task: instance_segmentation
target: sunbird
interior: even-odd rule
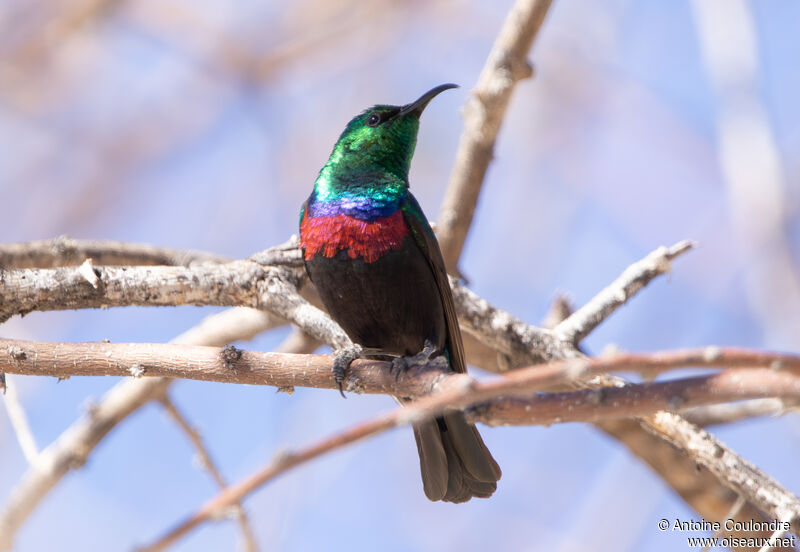
[[[328,312],[358,347],[337,351],[334,371],[341,390],[344,369],[355,357],[393,358],[393,367],[444,359],[453,371],[465,373],[466,366],[462,339],[442,254],[432,228],[409,188],[408,172],[415,148],[421,113],[436,95],[457,85],[445,83],[430,90],[415,101],[402,106],[374,105],[352,118],[340,136],[316,180],[312,191],[300,212],[300,239],[306,270]],[[424,492],[430,501],[466,502],[473,497],[488,498],[495,491],[502,472],[473,424],[469,424],[461,411],[451,410],[436,419],[412,425],[418,450]]]

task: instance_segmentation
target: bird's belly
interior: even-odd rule
[[[352,259],[343,251],[331,258],[318,255],[305,262],[309,273],[327,310],[354,342],[366,347],[379,349],[395,355],[410,355],[421,351],[426,340],[430,340],[439,350],[443,349],[447,333],[442,303],[434,277],[428,264],[411,237],[407,235],[401,248],[384,254],[378,259],[368,263],[360,258]]]

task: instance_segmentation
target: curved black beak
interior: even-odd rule
[[[416,114],[419,117],[429,102],[437,95],[446,90],[459,87],[457,84],[447,83],[435,87],[422,95],[422,96],[413,102],[402,106],[400,110],[392,119],[396,119],[412,113]]]

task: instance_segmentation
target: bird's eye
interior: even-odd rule
[[[367,126],[373,127],[377,126],[381,121],[380,115],[377,113],[372,113],[368,118],[366,122]]]

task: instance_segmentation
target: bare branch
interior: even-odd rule
[[[98,266],[92,269],[98,280],[93,284],[79,267],[67,267],[52,269],[33,269],[11,270],[2,272],[4,285],[0,291],[1,304],[0,322],[16,314],[25,314],[35,310],[42,311],[121,306],[168,306],[179,305],[260,306],[259,290],[271,275],[269,270],[253,262],[237,261],[222,265],[202,265],[191,268],[160,266],[122,267]]]
[[[657,410],[668,406],[675,396],[684,396],[688,402],[700,399],[703,393],[723,396],[728,392],[739,392],[750,384],[766,391],[800,396],[800,377],[761,370],[750,370],[738,374],[722,373],[704,378],[691,378],[670,382],[633,385],[626,389],[615,388],[604,390],[609,393],[608,401],[594,399],[598,389],[529,399],[501,399],[474,407],[470,411],[470,421],[496,420],[495,405],[512,407],[505,412],[514,411],[529,423],[559,423],[565,421],[595,421],[603,417],[598,412],[616,417]],[[408,406],[361,424],[292,453],[282,454],[252,476],[227,489],[150,546],[143,548],[141,552],[153,552],[164,549],[202,523],[214,518],[221,509],[240,501],[247,495],[289,469],[334,450],[397,426],[416,422],[438,415],[447,407],[464,407],[478,399],[492,398],[530,388],[529,384],[542,378],[539,367],[515,372],[509,377],[485,383],[478,383],[463,377],[450,379],[440,394],[415,401]],[[793,519],[800,511],[800,500],[783,489],[757,468],[750,466],[749,476],[753,485],[766,484],[772,494],[768,502],[754,501],[770,513],[779,512],[782,519]],[[562,376],[567,376],[574,361],[553,363],[560,368]],[[501,418],[503,424],[520,418]],[[773,504],[778,500],[779,510]]]
[[[730,352],[722,350],[713,357],[703,356],[701,351],[687,351],[680,355],[620,355],[608,358],[564,361],[517,371],[500,380],[478,384],[461,374],[444,374],[434,371],[401,375],[396,382],[384,362],[357,361],[348,372],[347,384],[360,390],[417,397],[436,387],[442,392],[431,400],[423,398],[404,412],[407,418],[416,416],[417,410],[433,416],[446,406],[461,407],[503,395],[508,396],[545,388],[561,381],[577,379],[590,373],[624,369],[640,365],[639,370],[662,369],[669,363],[680,365],[693,364],[699,359],[709,365],[721,365],[729,358],[734,365],[761,364],[766,370],[743,370],[698,378],[599,390],[587,390],[529,399],[502,399],[474,408],[470,418],[490,423],[555,423],[565,421],[597,421],[607,418],[646,414],[660,408],[674,408],[762,396],[800,397],[800,379],[791,374],[800,364],[799,358],[735,350]],[[218,349],[163,345],[147,347],[166,348],[156,356],[173,360],[178,358],[184,374],[200,365],[212,365],[211,373],[224,375],[227,382],[234,373],[237,380],[250,383],[263,382],[282,387],[313,383],[330,388],[336,388],[330,370],[330,356],[315,356],[291,359],[281,354],[263,354],[261,358],[274,373],[263,373],[257,381],[251,379],[256,372],[253,353],[242,351],[234,359],[224,357]],[[82,362],[76,370],[82,372],[102,362],[104,371],[110,366],[125,369],[120,363],[138,361],[145,372],[152,369],[146,355],[126,353],[125,349],[136,349],[130,345],[88,344],[89,351],[80,351]],[[27,355],[23,347],[16,359],[9,355],[8,368],[21,371],[30,356],[32,364],[49,364],[61,358],[66,365],[74,364],[72,352],[62,349],[51,352],[37,348],[36,354]],[[787,502],[786,492],[776,488],[776,483],[768,481],[773,493],[782,500],[777,506],[772,499],[762,503],[750,492],[744,494],[768,514],[786,516],[786,508],[794,507],[794,502]],[[779,359],[785,371],[768,369]],[[302,366],[302,371],[287,369],[291,363]],[[724,472],[720,467],[708,466],[714,472]],[[182,357],[175,357],[181,352],[190,353]],[[743,485],[736,478],[737,490]]]
[[[165,410],[187,436],[195,447],[202,466],[211,476],[221,489],[225,489],[227,484],[212,459],[198,431],[190,425],[185,416],[179,411],[174,403],[166,393],[160,400]],[[241,503],[237,501],[231,504],[232,512],[236,519],[243,537],[245,552],[256,552],[258,548],[254,534]]]
[[[643,353],[617,353],[605,356],[613,360],[618,370],[636,372],[649,376],[654,376],[666,370],[681,366],[740,368],[755,367],[769,368],[774,371],[790,371],[794,373],[800,373],[800,357],[788,355],[730,347],[708,346],[703,348],[687,349],[680,349],[649,354]]]
[[[337,323],[332,320],[327,314],[310,303],[297,292],[297,284],[293,275],[288,269],[270,269],[271,277],[267,279],[265,288],[260,298],[262,307],[288,320],[300,328],[310,336],[337,349],[351,345],[350,339]]]
[[[240,501],[246,496],[276,477],[294,467],[349,444],[389,429],[400,423],[400,415],[405,413],[401,408],[391,414],[382,416],[299,450],[292,452],[283,452],[265,467],[239,483],[227,488],[219,495],[202,506],[196,513],[177,525],[154,543],[137,549],[137,552],[155,552],[164,550],[203,523],[217,517],[217,513],[232,503]]]
[[[621,419],[598,422],[598,427],[624,444],[645,462],[673,488],[703,517],[709,519],[720,519],[736,499],[736,494],[732,490],[737,485],[724,479],[718,479],[719,471],[713,472],[702,464],[682,453],[680,447],[666,435],[659,437],[659,428],[655,427],[646,419]],[[467,331],[480,341],[500,351],[505,358],[505,366],[509,368],[523,366],[532,362],[540,362],[558,358],[583,357],[572,343],[561,341],[551,332],[533,327],[483,302],[480,306],[488,319],[472,322],[469,315],[460,320]],[[756,504],[749,501],[741,513],[742,519],[754,519],[761,516]],[[625,385],[621,379],[606,375],[593,379],[593,385]],[[544,345],[534,355],[518,345],[525,342]],[[474,298],[456,293],[457,309],[465,308],[459,303],[459,297],[470,305]],[[481,365],[491,369],[503,363]],[[490,324],[487,320],[498,320],[499,324]]]
[[[299,248],[299,238],[294,234],[291,238],[282,244],[267,249],[251,256],[249,259],[259,264],[267,266],[285,266],[297,268],[301,268],[304,266],[303,255]]]
[[[29,242],[0,244],[0,267],[7,269],[40,268],[49,268],[79,265],[89,257],[95,265],[158,265],[187,266],[203,263],[228,263],[230,259],[203,252],[162,248],[150,245],[104,240],[76,240],[63,236],[55,239]]]
[[[532,70],[526,58],[551,4],[551,0],[517,0],[509,13],[489,55],[475,88],[464,109],[464,126],[446,194],[438,216],[438,238],[446,265],[450,271],[455,271],[473,216],[485,175],[493,155],[494,144],[516,83],[520,80],[531,76]]]
[[[240,350],[230,346],[224,348],[173,344],[111,343],[61,343],[31,342],[0,339],[0,369],[13,374],[40,375],[60,377],[73,376],[123,376],[190,379],[244,384],[267,385],[283,388],[294,386],[339,389],[332,372],[333,361],[331,355],[304,355]],[[346,373],[345,388],[353,392],[389,394],[396,393],[411,397],[425,395],[443,373],[437,369],[427,370],[427,377],[396,376],[389,372],[390,363],[381,361],[356,360]]]
[[[249,341],[261,333],[286,324],[286,320],[267,312],[245,307],[236,307],[206,317],[198,324],[171,341],[176,344],[199,344],[211,346],[223,346],[229,343],[241,340]]]
[[[461,284],[452,277],[450,281],[459,322],[464,330],[493,349],[514,359],[514,368],[533,362],[540,362],[581,356],[570,342],[561,341],[552,331],[536,327],[528,324],[510,314],[495,307]]]
[[[771,552],[778,547],[783,548],[786,546],[792,546],[792,540],[790,539],[784,541],[783,538],[789,530],[785,527],[781,527],[773,532],[769,537],[764,545],[760,548],[758,552]]]
[[[348,344],[350,339],[326,315],[302,299],[296,291],[299,276],[286,269],[260,265],[265,262],[293,264],[299,254],[291,241],[253,256],[254,261],[238,261],[226,264],[191,267],[90,267],[97,279],[87,277],[86,270],[79,267],[48,270],[18,270],[5,272],[5,285],[0,294],[5,303],[0,318],[31,311],[135,305],[243,305],[268,309],[295,322],[316,338],[338,347]],[[634,293],[667,268],[668,261],[692,246],[689,242],[682,242],[669,249],[662,248],[627,269],[617,281],[557,327],[553,332],[532,327],[504,312],[496,309],[459,284],[452,282],[454,295],[460,318],[467,332],[492,337],[489,345],[506,354],[526,357],[524,363],[573,356],[575,351],[566,338],[585,335]]]
[[[569,358],[582,356],[573,345],[560,339],[552,332],[532,327],[517,319],[492,307],[469,292],[461,293],[456,289],[456,299],[466,327],[472,334],[499,351],[508,359],[507,366],[512,367],[559,358]],[[323,313],[310,305],[296,293],[295,285],[301,277],[286,268],[254,267],[247,261],[238,261],[260,275],[259,270],[263,270],[265,275],[257,284],[260,306],[292,321],[319,340],[330,343],[346,342],[346,334]],[[640,440],[641,429],[633,422],[618,421],[614,423],[601,422],[603,429],[624,440],[650,463],[656,465],[653,456],[660,453],[663,441],[653,441],[649,447],[641,448],[634,444]],[[682,494],[691,504],[702,511],[707,502],[697,501],[697,495]],[[621,385],[620,380],[603,375],[597,382],[603,385]],[[680,459],[671,469],[676,470],[675,466],[686,464],[684,476],[693,477],[694,469],[686,462]],[[673,484],[678,484],[669,474],[662,474]],[[642,421],[645,427],[650,424],[646,421]],[[202,271],[208,267],[196,267]],[[659,431],[651,426],[650,430]],[[708,492],[716,492],[708,488]]]
[[[35,464],[31,466],[10,494],[4,507],[0,514],[0,550],[5,550],[11,547],[13,537],[22,522],[26,519],[41,500],[68,471],[82,466],[90,453],[103,437],[125,417],[165,389],[167,381],[155,378],[142,381],[128,381],[111,389],[95,407],[89,409],[85,415],[62,434],[59,438],[40,453]]]
[[[789,521],[793,527],[792,531],[797,533],[800,520],[800,501],[773,479],[732,451],[729,447],[709,433],[670,413],[658,412],[648,418],[653,427],[658,429],[660,434],[667,436],[691,455],[692,459],[706,467],[721,480],[732,486],[738,493],[774,519]]]
[[[710,375],[639,384],[629,384],[623,387],[606,387],[541,395],[532,398],[506,397],[473,406],[469,412],[469,417],[474,423],[479,421],[488,425],[547,425],[570,422],[586,422],[593,423],[621,418],[649,415],[661,410],[672,412],[685,408],[740,400],[745,398],[778,397],[795,400],[800,396],[800,378],[792,374],[774,372],[762,369],[744,369]],[[527,383],[522,385],[523,390],[531,386]]]
[[[740,495],[737,495],[737,498],[723,518],[719,520],[720,524],[719,528],[714,532],[713,537],[717,538],[721,536],[725,530],[725,526],[724,521],[728,519],[735,519],[736,516],[740,514],[743,509],[747,504],[746,499]],[[701,552],[706,552],[710,549],[711,545],[705,546]]]
[[[506,312],[496,308],[451,277],[451,285],[460,322],[464,330],[492,348],[512,358],[512,367],[518,367],[529,363],[584,356],[575,346],[579,340],[576,336],[584,337],[618,308],[657,276],[668,270],[670,261],[693,247],[693,242],[683,241],[669,248],[660,247],[641,260],[629,266],[620,277],[583,307],[556,325],[553,331],[530,325]]]
[[[11,492],[0,513],[0,550],[10,549],[16,531],[48,492],[71,470],[81,467],[96,446],[114,427],[146,403],[163,396],[172,380],[164,378],[147,378],[120,382],[104,395],[98,404],[85,415],[72,424],[57,440],[41,452],[35,466],[31,466]],[[194,344],[223,345],[237,339],[237,328],[243,331],[242,339],[251,338],[260,329],[264,331],[284,323],[282,319],[249,309],[234,309],[210,316],[198,326],[175,338],[174,343]]]
[[[695,247],[696,243],[686,240],[676,244],[669,248],[661,247],[651,253],[643,259],[629,266],[620,277],[604,289],[582,307],[556,326],[554,331],[561,339],[577,344],[630,298],[656,277],[669,271],[673,259]]]
[[[263,266],[253,261],[243,260],[221,265],[203,265],[192,267],[89,267],[96,279],[92,278],[80,267],[14,270],[3,272],[4,285],[0,290],[0,323],[15,314],[24,314],[34,310],[57,310],[119,306],[156,306],[195,305],[249,306],[265,309],[302,327],[309,335],[338,348],[350,344],[349,338],[327,315],[306,301],[297,291],[300,276],[289,268]]]
[[[692,406],[758,397],[800,398],[800,357],[770,354],[734,349],[721,349],[713,359],[704,359],[698,350],[664,353],[618,355],[610,357],[559,361],[514,371],[497,380],[476,385],[468,376],[430,366],[414,369],[398,375],[391,373],[388,361],[355,360],[346,372],[345,385],[350,391],[416,397],[422,397],[434,390],[471,386],[473,392],[461,406],[503,395],[505,399],[481,405],[475,419],[490,424],[557,423],[561,421],[586,421],[643,415],[661,408],[672,411]],[[165,344],[51,343],[0,340],[0,368],[8,372],[32,375],[71,376],[127,375],[182,378],[235,383],[269,385],[281,388],[300,386],[335,389],[331,356],[256,352],[227,348]],[[709,376],[637,385],[625,384],[620,386],[563,393],[530,399],[527,394],[614,371],[635,369],[644,372],[694,365],[739,369]],[[782,372],[771,368],[777,361],[785,367]]]
[[[275,348],[275,352],[283,353],[308,354],[312,353],[322,345],[322,343],[310,336],[300,329],[295,327],[292,332],[288,335],[284,341]]]
[[[567,295],[559,292],[554,297],[546,314],[541,323],[542,327],[546,329],[552,329],[569,317],[575,310],[570,300]]]

